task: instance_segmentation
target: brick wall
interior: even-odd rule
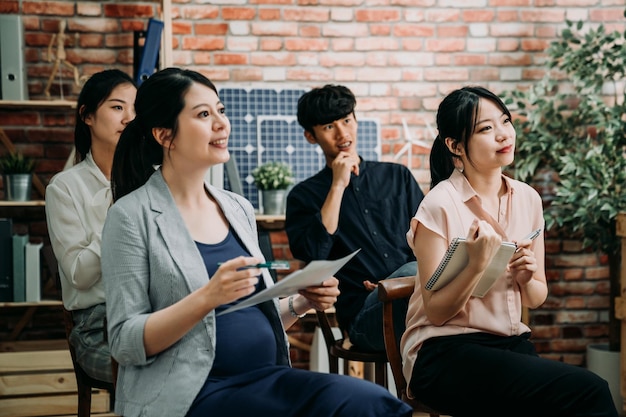
[[[198,69],[210,77],[218,86],[309,87],[332,82],[346,84],[358,95],[357,115],[380,118],[382,129],[383,159],[391,161],[404,144],[402,121],[406,120],[413,137],[431,139],[426,123],[434,124],[434,112],[443,95],[452,89],[465,84],[481,84],[497,92],[527,85],[543,76],[544,50],[568,19],[606,25],[610,29],[624,29],[624,0],[291,0],[216,1],[178,0],[172,1],[173,64]],[[25,30],[28,85],[31,98],[41,99],[53,64],[47,62],[49,42],[61,19],[67,20],[67,56],[83,76],[113,66],[132,72],[132,30],[145,29],[146,20],[162,9],[159,1],[35,1],[1,0],[0,13],[22,14]],[[580,241],[567,236],[549,235],[547,241],[547,264],[551,290],[549,301],[531,315],[535,340],[544,355],[577,364],[584,363],[584,347],[591,341],[606,340],[608,313],[608,268],[605,256],[580,250]],[[71,148],[73,116],[69,110],[0,110],[0,124],[19,149],[39,160],[38,173],[44,183],[62,167]],[[413,146],[411,161],[404,156],[397,160],[410,166],[425,190],[429,181],[426,147]],[[79,88],[70,84],[72,73],[64,68],[62,87],[56,78],[52,86],[52,96],[74,97]],[[276,231],[272,233],[276,259],[291,259],[284,233]],[[39,221],[33,229],[45,235]],[[34,227],[26,220],[19,227]]]

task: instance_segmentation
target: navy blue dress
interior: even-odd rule
[[[269,319],[258,305],[216,317],[216,357],[210,374],[187,414],[188,417],[212,416],[229,417],[246,417],[252,415],[290,417],[363,416],[408,417],[412,415],[411,408],[393,396],[385,389],[368,381],[346,376],[313,372],[277,364],[277,343]],[[217,269],[217,264],[241,255],[250,256],[232,230],[224,241],[214,245],[196,243],[211,277]],[[264,285],[260,279],[256,292],[262,290]],[[231,304],[218,307],[216,313],[231,306]]]

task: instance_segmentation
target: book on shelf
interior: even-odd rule
[[[32,243],[28,242],[25,246],[25,301],[30,302],[34,302],[41,301],[41,265],[40,258],[41,248],[43,247],[43,243]]]
[[[13,244],[12,240],[13,230],[12,220],[9,218],[0,218],[0,301],[5,302],[9,302],[13,300]]]
[[[442,288],[454,279],[463,269],[468,264],[469,260],[465,238],[460,237],[453,239],[438,267],[432,276],[425,285],[425,289],[433,291]],[[486,294],[496,281],[505,271],[510,259],[517,247],[515,243],[511,242],[503,242],[494,256],[480,279],[471,296],[482,297]]]
[[[13,302],[22,302],[26,301],[25,264],[25,247],[29,240],[29,236],[27,235],[13,235],[12,239],[13,245]]]

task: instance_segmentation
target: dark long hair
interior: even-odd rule
[[[125,128],[116,147],[111,174],[111,184],[114,201],[142,186],[154,172],[155,165],[160,165],[163,161],[163,148],[155,139],[152,132],[154,128],[160,128],[171,129],[173,139],[178,131],[178,117],[185,105],[184,97],[193,83],[200,83],[218,93],[213,83],[203,75],[195,71],[176,68],[166,68],[154,74],[141,84],[137,92],[135,103],[136,117]]]
[[[84,122],[86,118],[94,114],[117,86],[123,84],[129,84],[136,86],[132,78],[122,71],[115,69],[109,69],[94,74],[87,80],[78,97],[76,108],[74,139],[75,149],[76,147],[75,163],[82,161],[90,150],[92,142],[90,127]]]
[[[447,95],[439,105],[436,119],[438,131],[438,135],[433,144],[430,155],[431,189],[440,182],[450,177],[455,167],[453,158],[460,158],[449,150],[445,143],[445,138],[451,138],[458,145],[463,146],[465,153],[469,159],[469,141],[474,132],[476,120],[478,116],[480,98],[489,100],[501,108],[506,115],[511,117],[509,110],[499,97],[485,88],[476,86],[468,86],[454,91]]]

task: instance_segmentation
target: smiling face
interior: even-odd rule
[[[340,152],[345,152],[353,155],[357,155],[357,132],[358,124],[353,112],[351,114],[327,124],[313,126],[313,134],[309,132],[305,131],[305,136],[308,142],[319,145],[325,155],[328,166],[335,159]]]
[[[176,159],[182,161],[185,165],[207,167],[226,162],[229,158],[228,145],[228,139],[230,132],[230,123],[225,113],[225,107],[215,92],[210,88],[201,84],[194,82],[184,96],[185,105],[178,117],[178,128],[176,136],[169,147],[169,153],[172,160]]]
[[[129,122],[133,120],[135,116],[134,103],[137,89],[132,84],[124,83],[117,86],[112,90],[110,95],[101,103],[95,112],[86,116],[84,121],[91,131],[92,146],[105,145],[115,147],[123,130]]]
[[[513,162],[515,147],[516,133],[510,117],[492,100],[480,98],[473,132],[468,141],[469,158],[462,146],[456,146],[452,151],[461,157],[465,167],[472,166],[479,170],[499,169]]]

